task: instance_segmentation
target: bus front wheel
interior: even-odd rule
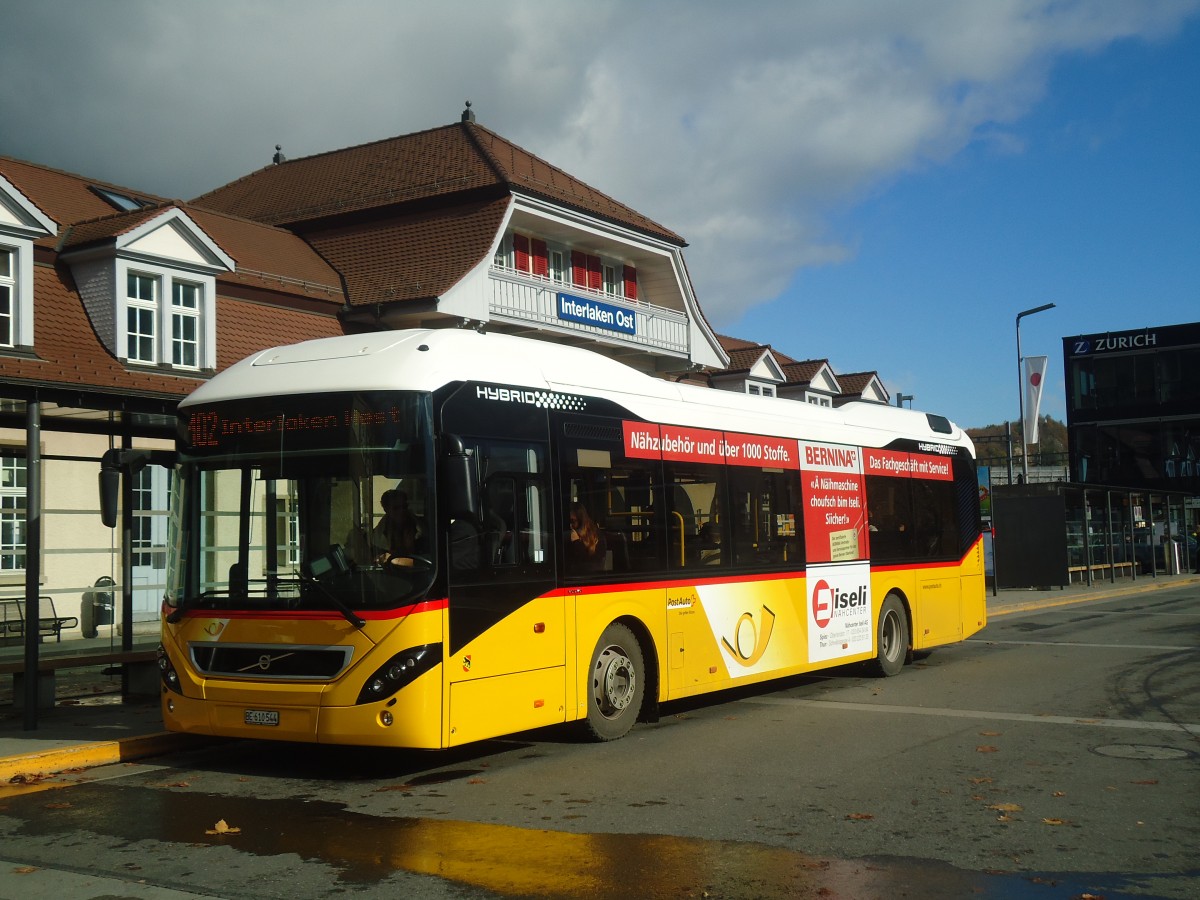
[[[888,594],[881,608],[877,628],[877,649],[876,666],[880,675],[887,677],[898,675],[902,671],[909,649],[909,631],[907,619],[902,602],[895,594]]]
[[[633,726],[639,714],[645,690],[645,668],[641,647],[631,630],[623,624],[613,622],[607,626],[600,638],[593,653],[589,672],[588,691],[587,734],[595,741],[610,741],[623,737]]]

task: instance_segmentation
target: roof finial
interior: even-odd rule
[[[471,108],[471,103],[468,99],[466,102],[466,107],[461,115],[461,121],[465,123],[469,122],[474,124],[475,120],[475,115]]]
[[[274,164],[279,164],[286,161],[286,157],[281,153],[281,144],[276,144],[275,147],[276,152],[272,158]]]

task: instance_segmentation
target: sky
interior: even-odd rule
[[[890,392],[972,428],[1018,418],[1017,313],[1049,303],[1056,308],[1021,319],[1021,351],[1050,357],[1041,412],[1065,418],[1062,337],[1200,321],[1200,0],[441,0],[436,4],[403,0],[0,0],[0,153],[173,199],[189,199],[269,164],[277,143],[291,159],[454,123],[469,99],[479,123],[684,236],[687,267],[704,314],[719,333],[764,343],[795,359],[828,359],[835,372],[877,371]]]

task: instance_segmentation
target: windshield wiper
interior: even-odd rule
[[[319,588],[326,597],[347,620],[357,628],[361,629],[365,627],[366,622],[347,605],[323,584],[323,579],[342,577],[350,574],[350,564],[341,545],[333,544],[327,555],[311,560],[307,567],[309,583]]]
[[[352,608],[345,603],[317,579],[312,579],[309,583],[321,590],[325,597],[343,616],[349,622],[357,628],[361,629],[365,627],[366,621],[357,615]]]

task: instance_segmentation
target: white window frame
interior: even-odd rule
[[[116,283],[121,286],[117,298],[116,332],[113,337],[120,358],[131,366],[155,366],[187,372],[215,369],[215,279],[199,272],[152,263],[148,260],[117,259],[115,270]],[[153,311],[153,360],[138,358],[130,354],[130,310]],[[131,277],[152,279],[156,285],[154,303],[142,297],[129,297],[129,281]],[[176,339],[177,333],[182,333],[186,345],[193,348],[195,353],[194,364],[188,364]],[[191,293],[195,302],[194,309],[179,303],[180,290]],[[185,331],[177,332],[177,322],[191,319],[194,338]]]
[[[27,565],[27,496],[28,470],[24,456],[6,452],[0,454],[0,575],[11,575],[24,572]]]
[[[511,232],[504,234],[497,246],[493,262],[497,268],[508,269],[513,269],[513,245]]]
[[[569,275],[569,252],[565,247],[554,245],[549,245],[547,250],[548,260],[548,276],[551,281],[557,283],[567,283]]]
[[[0,245],[0,261],[7,265],[0,265],[0,347],[11,348],[16,346],[18,314],[17,304],[18,298],[18,289],[17,272],[19,264],[17,250],[6,245]]]
[[[159,320],[161,314],[159,300],[161,293],[162,279],[157,275],[132,268],[126,271],[125,284],[125,357],[132,364],[156,365],[160,359],[159,338],[161,331]],[[134,284],[149,285],[151,289],[149,298],[142,296],[140,291],[135,295],[132,290]],[[137,320],[137,329],[131,327],[134,316]],[[143,355],[143,350],[148,350],[148,357]],[[148,323],[149,329],[143,330]],[[148,342],[146,348],[141,345]]]
[[[7,333],[0,333],[0,349],[32,348],[34,339],[33,278],[33,242],[14,235],[0,234],[0,249],[8,254],[9,268],[8,274],[0,275],[0,284],[8,294]]]
[[[170,326],[170,362],[173,367],[195,370],[200,368],[202,341],[202,328],[201,313],[203,309],[203,285],[188,281],[173,279],[171,293]],[[190,348],[192,359],[185,362],[186,353]],[[190,306],[183,300],[188,297],[192,300]],[[180,333],[190,327],[190,335]]]
[[[601,258],[601,265],[602,281],[601,288],[604,294],[614,297],[624,297],[623,265],[613,261]]]

